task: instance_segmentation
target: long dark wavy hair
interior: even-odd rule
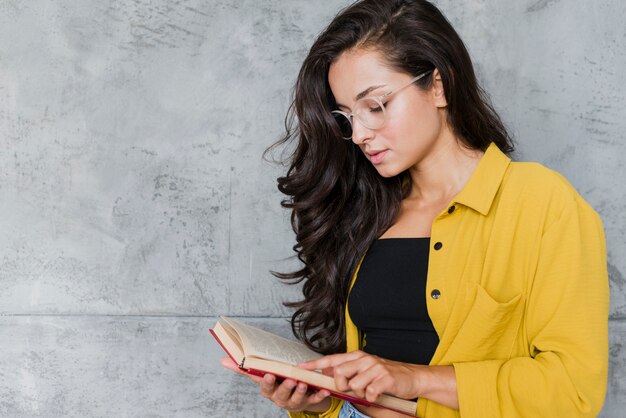
[[[303,63],[294,90],[294,98],[285,119],[286,135],[267,149],[267,153],[282,145],[293,145],[292,151],[287,159],[288,170],[285,176],[278,178],[278,189],[288,197],[282,201],[282,206],[291,210],[291,222],[297,241],[293,248],[304,267],[294,272],[274,274],[285,282],[293,284],[303,282],[303,300],[284,304],[295,309],[291,322],[293,334],[315,351],[326,354],[346,351],[345,322],[345,308],[351,278],[360,259],[372,242],[391,226],[399,210],[401,201],[411,188],[411,179],[407,171],[389,179],[380,176],[355,145],[343,139],[330,111],[337,108],[328,81],[329,66],[345,51],[356,48],[369,48],[380,52],[390,67],[413,76],[437,68],[440,73],[447,102],[447,119],[455,134],[466,147],[484,151],[492,141],[505,153],[513,152],[513,142],[476,78],[471,60],[464,44],[449,22],[435,6],[424,0],[362,0],[354,3],[341,11],[315,41]],[[433,84],[433,71],[416,84],[425,91]]]

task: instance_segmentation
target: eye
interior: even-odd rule
[[[367,98],[362,100],[362,104],[365,110],[372,113],[382,112],[383,110],[380,103],[378,101],[371,99]]]

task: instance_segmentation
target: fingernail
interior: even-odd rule
[[[302,393],[306,392],[307,388],[305,384],[300,383],[297,388],[298,392]]]

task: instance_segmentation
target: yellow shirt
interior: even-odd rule
[[[454,410],[424,398],[418,400],[416,415],[423,418],[554,417],[596,417],[602,408],[607,382],[608,356],[608,318],[609,296],[605,242],[601,219],[561,175],[536,163],[513,162],[491,143],[467,184],[445,211],[438,215],[432,225],[426,295],[415,295],[426,299],[429,315],[441,340],[430,365],[454,365],[460,410]],[[362,348],[362,339],[359,331],[351,320],[346,306],[347,352]],[[322,414],[290,413],[292,417],[337,418],[342,401],[334,399],[331,408]],[[351,282],[357,277],[358,267]]]

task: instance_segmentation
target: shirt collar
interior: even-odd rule
[[[467,183],[461,191],[456,197],[454,201],[469,207],[486,216],[488,213],[508,167],[511,161],[494,143],[491,143],[485,152],[475,170]]]

